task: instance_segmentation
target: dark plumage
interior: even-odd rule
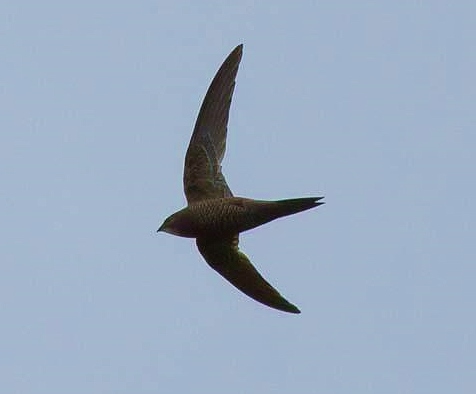
[[[299,309],[281,296],[258,272],[238,247],[238,234],[278,218],[300,212],[323,204],[322,197],[311,197],[271,201],[263,201],[233,196],[231,191],[221,171],[221,162],[225,153],[228,117],[238,68],[242,55],[242,45],[238,45],[229,55],[216,74],[208,90],[200,110],[186,155],[183,179],[188,206],[167,218],[158,230],[184,237],[195,238],[198,249],[209,265],[236,287],[257,301],[276,309],[293,313],[300,313]]]

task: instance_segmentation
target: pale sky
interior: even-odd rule
[[[2,60],[0,64],[0,165],[2,184],[0,195],[0,319],[0,392],[5,393],[136,393],[326,393],[339,394],[476,393],[475,241],[476,51],[475,1],[377,2],[139,1],[65,2],[5,1],[0,6]],[[239,43],[245,44],[231,111],[223,171],[234,194],[263,200],[325,195],[325,206],[265,225],[242,235],[240,246],[266,278],[303,311],[298,316],[266,308],[243,295],[207,266],[191,240],[154,232],[167,216],[185,205],[182,187],[183,159],[201,101],[214,74],[229,52]]]

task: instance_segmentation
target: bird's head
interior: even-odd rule
[[[194,237],[190,230],[191,224],[186,209],[183,209],[169,216],[158,229],[157,232],[161,232],[162,231],[173,235],[185,237]]]

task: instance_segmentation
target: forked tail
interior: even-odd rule
[[[325,197],[307,197],[305,198],[298,198],[273,201],[255,200],[250,200],[249,213],[247,216],[247,221],[239,231],[240,232],[248,230],[259,226],[279,218],[290,215],[316,207],[325,203],[319,201]]]
[[[318,202],[325,197],[308,197],[304,198],[288,199],[283,200],[275,201],[273,205],[273,212],[276,218],[293,214],[313,208],[318,206],[324,204],[324,202]]]

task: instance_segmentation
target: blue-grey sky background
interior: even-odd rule
[[[472,1],[359,1],[274,1],[140,1],[64,2],[6,1],[0,7],[0,160],[1,180],[0,203],[0,392],[7,393],[470,393],[476,392],[475,244],[476,54],[476,3]],[[242,295],[206,265],[192,240],[154,233],[164,218],[185,204],[182,187],[183,159],[197,113],[210,81],[226,56],[239,42],[245,45],[231,112],[224,172],[234,194],[264,199],[325,195],[326,205],[242,234],[241,246],[265,277],[303,311],[301,315],[286,314],[263,306]]]

